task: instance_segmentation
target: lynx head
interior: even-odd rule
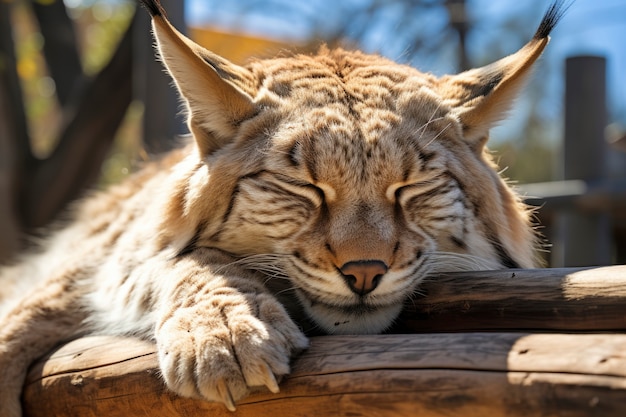
[[[153,27],[160,54],[188,107],[188,123],[197,147],[174,195],[163,228],[181,252],[198,247],[216,248],[236,255],[252,267],[289,280],[306,312],[321,328],[332,333],[380,332],[389,326],[421,280],[438,271],[534,266],[534,240],[527,210],[498,174],[485,148],[490,127],[503,116],[549,40],[548,36],[564,10],[559,0],[548,11],[533,38],[521,50],[486,67],[439,78],[374,55],[322,48],[316,56],[303,55],[252,62],[245,67],[237,66],[191,42],[172,27],[158,1],[142,1],[153,17]]]

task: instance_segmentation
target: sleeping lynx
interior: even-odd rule
[[[74,205],[72,222],[49,237],[40,250],[1,272],[0,349],[0,417],[20,417],[20,392],[29,363],[63,341],[93,333],[130,335],[155,341],[163,378],[168,387],[180,395],[222,402],[232,411],[251,386],[264,386],[277,393],[277,377],[288,373],[291,356],[308,346],[304,330],[332,333],[378,333],[389,327],[421,280],[440,271],[534,266],[534,237],[528,211],[498,174],[485,147],[490,127],[503,116],[548,41],[548,35],[564,11],[561,0],[552,4],[531,41],[516,53],[489,66],[439,78],[365,53],[323,49],[316,55],[255,61],[242,68],[188,41],[170,25],[158,0],[142,1],[152,17],[160,55],[187,105],[193,142],[151,164],[121,184]]]

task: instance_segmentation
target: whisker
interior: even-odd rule
[[[221,272],[225,269],[231,266],[236,266],[255,271],[261,272],[275,278],[287,278],[282,265],[286,256],[287,255],[273,254],[254,254],[256,255],[251,255],[240,258],[221,267],[216,269],[217,274]]]
[[[274,293],[275,296],[278,296],[284,293],[286,293],[295,289],[298,289],[299,287],[294,285],[294,286],[283,289]]]
[[[435,118],[435,116],[439,110],[441,106],[441,103],[438,103],[437,107],[434,109],[427,122],[419,128],[417,129],[416,133],[420,133],[418,139],[422,139],[424,133],[429,125],[433,123],[443,119],[443,116],[442,116]]]
[[[439,138],[451,125],[451,123],[448,123],[445,127],[432,138],[424,147],[425,148],[426,148]]]
[[[444,272],[476,271],[483,270],[501,269],[503,267],[500,264],[494,261],[473,255],[448,252],[433,252],[428,255],[427,261],[431,269],[430,274]]]

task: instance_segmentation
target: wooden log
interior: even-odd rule
[[[626,327],[626,266],[580,269],[514,270],[445,274],[432,278],[422,286],[425,297],[415,298],[409,310],[402,315],[396,330],[414,333],[371,336],[325,336],[312,338],[312,346],[294,361],[291,374],[281,383],[281,393],[273,394],[261,389],[239,403],[235,414],[228,412],[222,405],[177,397],[166,390],[159,376],[154,345],[133,339],[96,337],[74,340],[33,365],[27,379],[23,398],[26,416],[129,416],[133,415],[168,416],[314,416],[337,415],[396,416],[414,415],[427,416],[514,416],[543,415],[623,417],[626,413],[626,334],[620,334]]]
[[[394,331],[403,332],[490,330],[523,330],[594,331],[626,331],[626,265],[595,268],[567,268],[489,271],[442,274],[425,281],[419,290],[423,297],[415,297],[402,315]]]
[[[425,416],[513,416],[548,415],[622,417],[626,414],[626,335],[600,334],[441,333],[437,334],[369,336],[325,336],[313,338],[310,349],[294,362],[292,374],[281,383],[281,393],[273,394],[262,390],[239,402],[235,413],[228,412],[222,405],[178,397],[166,391],[158,375],[156,355],[152,344],[130,339],[99,337],[80,339],[65,345],[45,360],[36,364],[29,374],[24,395],[26,416],[110,416],[149,415],[153,417],[198,416],[202,415],[221,416],[398,416],[416,415]]]

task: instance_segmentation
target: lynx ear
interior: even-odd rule
[[[544,16],[540,25],[531,41],[517,52],[511,55],[484,67],[474,69],[452,76],[442,77],[439,82],[439,91],[457,111],[463,127],[464,136],[477,151],[481,150],[488,137],[489,129],[499,120],[504,117],[531,71],[533,65],[541,54],[548,42],[550,33],[570,5],[564,5],[564,1],[557,0],[550,7]]]
[[[170,24],[162,7],[158,0],[140,0],[151,15],[154,34],[161,58],[188,106],[188,123],[202,155],[208,155],[220,148],[232,138],[241,122],[253,116],[258,111],[252,99],[242,88],[250,84],[251,74],[245,69],[235,65],[201,47],[180,33]]]

